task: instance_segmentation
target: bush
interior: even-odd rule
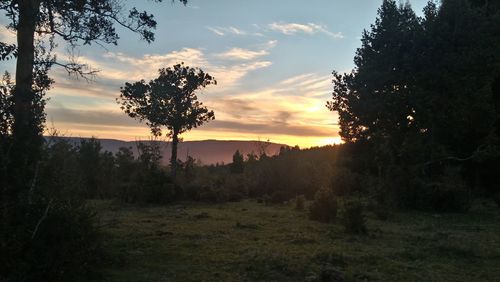
[[[365,219],[363,213],[363,208],[362,204],[358,201],[349,201],[344,204],[344,215],[342,221],[346,232],[354,234],[367,234],[367,229],[365,225]]]
[[[310,207],[310,211],[309,215],[310,219],[319,221],[324,222],[332,222],[336,218],[338,206],[337,201],[335,196],[331,190],[327,188],[322,188],[316,192],[313,203]]]
[[[442,176],[438,180],[433,182],[429,181],[427,182],[421,181],[418,187],[420,191],[417,197],[417,208],[422,209],[430,209],[439,212],[465,212],[470,209],[471,203],[471,196],[463,179],[458,169],[453,167],[446,167]]]
[[[377,205],[374,209],[373,211],[376,216],[379,220],[384,220],[382,221],[388,220],[391,215],[391,214],[388,207],[381,205]]]
[[[500,192],[496,193],[493,197],[494,200],[498,206],[499,208],[500,206]]]
[[[305,204],[305,197],[304,195],[300,195],[296,197],[296,199],[295,206],[296,210],[300,210],[300,211],[304,210]]]
[[[286,192],[282,191],[274,191],[270,196],[270,200],[269,198],[270,203],[275,204],[281,204],[289,199],[288,195]]]
[[[173,201],[177,196],[177,189],[167,172],[159,168],[152,168],[150,169],[137,172],[131,180],[130,182],[122,183],[119,185],[120,189],[120,197],[124,202],[133,203],[140,203],[163,204]]]
[[[91,279],[103,261],[103,252],[101,246],[101,237],[97,227],[95,214],[86,206],[83,199],[84,189],[77,166],[77,158],[73,147],[66,142],[59,142],[53,146],[44,148],[42,159],[38,168],[38,178],[32,187],[30,191],[20,197],[14,206],[5,211],[8,217],[1,217],[0,238],[0,281],[79,281]]]
[[[3,230],[12,233],[3,235],[2,242],[6,244],[0,248],[1,255],[0,266],[0,281],[68,281],[75,280],[80,281],[95,275],[97,270],[103,259],[103,251],[101,245],[101,238],[95,224],[95,218],[92,212],[83,206],[76,206],[58,201],[54,201],[47,203],[42,201],[29,206],[30,213],[25,219],[25,223]],[[32,232],[20,232],[24,229]]]
[[[227,201],[230,202],[239,202],[243,200],[245,196],[244,194],[236,191],[229,191],[227,194]]]
[[[228,196],[222,189],[211,186],[203,186],[200,192],[199,200],[203,202],[214,203],[222,203],[227,201],[228,197]]]
[[[349,169],[342,167],[335,167],[331,182],[332,188],[333,193],[338,196],[352,195],[354,191],[359,191],[361,188],[360,182],[358,174],[354,173]]]
[[[183,190],[184,198],[187,200],[195,201],[199,201],[200,199],[200,194],[203,188],[200,185],[196,184],[189,184],[185,186],[184,186]]]

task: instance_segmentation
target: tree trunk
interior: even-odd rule
[[[38,117],[34,108],[34,102],[35,94],[32,89],[33,81],[33,73],[35,52],[34,41],[34,36],[40,5],[40,0],[25,0],[19,2],[19,16],[17,28],[17,43],[18,51],[15,80],[16,85],[13,94],[14,107],[13,112],[14,121],[12,130],[13,144],[10,156],[9,173],[15,189],[27,189],[32,180],[35,167],[39,156],[39,152],[42,142],[42,126],[41,122],[44,117]]]
[[[178,136],[178,130],[175,130],[174,128],[172,139],[172,147],[170,163],[171,165],[171,176],[173,180],[175,180],[177,171],[177,149],[179,141]]]

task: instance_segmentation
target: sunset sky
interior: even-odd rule
[[[314,1],[270,0],[190,0],[187,7],[168,1],[159,4],[152,1],[126,1],[139,9],[153,12],[158,23],[155,42],[151,44],[141,41],[137,35],[125,30],[118,29],[121,37],[118,46],[84,46],[73,52],[79,56],[78,61],[100,71],[92,83],[69,76],[63,70],[55,68],[51,75],[57,81],[49,93],[50,100],[47,105],[48,125],[56,127],[65,136],[110,138],[132,140],[147,138],[149,134],[148,128],[122,113],[115,101],[122,84],[142,79],[149,80],[157,76],[157,70],[181,62],[193,67],[199,67],[215,77],[219,83],[199,93],[199,99],[216,113],[216,120],[183,135],[184,140],[218,139],[223,140],[266,140],[304,147],[323,145],[339,142],[336,114],[328,111],[325,104],[331,95],[331,70],[342,72],[353,69],[353,58],[363,30],[373,23],[382,0],[320,0]],[[0,32],[0,42],[15,42],[15,33],[2,28]],[[64,62],[69,49],[61,42],[57,50],[58,58]],[[0,71],[14,72],[14,61],[0,62]],[[419,13],[427,0],[409,1]],[[6,21],[3,14],[0,23],[5,27]]]

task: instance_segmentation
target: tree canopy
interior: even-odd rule
[[[450,165],[472,186],[485,186],[486,173],[492,174],[494,170],[491,163],[486,164],[485,159],[498,159],[499,135],[494,133],[499,121],[499,109],[494,107],[499,95],[495,93],[495,83],[500,77],[500,7],[492,1],[445,0],[439,6],[430,1],[424,9],[422,18],[416,15],[409,4],[398,4],[393,0],[384,0],[374,24],[362,34],[362,45],[357,51],[354,59],[355,67],[351,73],[333,73],[333,99],[327,102],[327,108],[339,113],[340,133],[345,142],[369,146],[371,153],[368,162],[375,163],[373,170],[378,171],[378,175],[390,179],[403,179],[408,182],[395,184],[394,187],[411,187],[426,183],[419,193],[444,177]]]
[[[131,117],[147,124],[151,129],[152,135],[159,136],[162,134],[162,126],[168,130],[168,136],[172,136],[172,151],[171,164],[174,171],[177,163],[177,150],[178,136],[183,133],[199,126],[215,118],[214,112],[205,107],[198,99],[196,91],[209,85],[217,83],[215,79],[207,73],[198,68],[193,68],[182,64],[177,64],[172,67],[164,68],[159,70],[159,76],[147,83],[143,80],[132,83],[127,83],[121,89],[121,93],[117,101],[121,106],[121,109]]]

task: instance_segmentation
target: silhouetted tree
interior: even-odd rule
[[[362,38],[362,45],[357,51],[354,60],[356,66],[353,72],[349,74],[341,74],[334,72],[334,85],[333,100],[327,103],[328,109],[339,112],[341,133],[343,140],[350,141],[367,140],[377,138],[389,138],[396,139],[398,135],[403,134],[411,125],[412,107],[408,104],[414,78],[410,75],[414,70],[413,51],[415,47],[416,37],[421,28],[417,17],[408,4],[399,7],[394,0],[385,0],[378,12],[378,16],[370,31],[364,30]]]
[[[243,173],[244,169],[244,156],[238,150],[233,154],[232,161],[232,162],[230,166],[231,173],[235,173],[235,174],[239,173]]]
[[[494,130],[495,118],[493,84],[498,75],[500,40],[498,31],[500,26],[500,12],[498,5],[483,1],[459,0],[444,0],[439,7],[431,2],[425,7],[423,18],[418,18],[408,4],[399,5],[393,0],[384,0],[375,22],[368,31],[363,32],[361,47],[357,51],[354,59],[355,67],[351,73],[341,74],[334,72],[333,100],[327,103],[329,109],[339,113],[340,134],[345,141],[370,147],[373,165],[370,169],[385,179],[386,189],[399,190],[400,195],[419,195],[430,186],[422,183],[442,182],[446,164],[464,168],[455,176],[468,178],[470,184],[480,178],[477,171],[482,169],[477,163],[486,155],[491,155],[484,149],[491,146],[491,135]],[[446,187],[443,182],[435,191]]]
[[[117,24],[139,34],[147,43],[155,39],[152,31],[156,26],[156,22],[151,14],[133,8],[129,11],[125,11],[123,1],[107,0],[98,1],[90,0],[73,1],[55,0],[0,0],[0,9],[4,13],[9,29],[16,32],[17,44],[6,44],[0,41],[0,60],[16,59],[15,85],[10,91],[8,115],[10,119],[7,137],[1,139],[2,169],[0,183],[2,187],[2,231],[12,227],[12,232],[2,232],[2,249],[8,240],[14,240],[19,249],[2,251],[2,255],[13,257],[17,256],[19,250],[25,250],[38,243],[24,236],[33,229],[38,219],[43,217],[43,209],[34,209],[32,198],[38,186],[37,179],[43,141],[42,133],[45,120],[44,108],[45,104],[44,95],[53,81],[47,75],[49,69],[54,65],[63,66],[67,71],[81,75],[89,74],[84,65],[73,62],[66,64],[57,61],[55,56],[51,54],[57,38],[74,46],[80,44],[89,45],[93,42],[111,44],[117,44],[118,36],[115,26]],[[38,195],[40,204],[49,208],[51,199],[45,195]],[[78,275],[77,271],[62,270],[53,271],[59,275]],[[67,280],[60,277],[52,277],[55,279],[41,279],[17,277],[13,280],[54,280],[58,279]],[[0,280],[9,279],[3,271]],[[34,269],[29,263],[25,263],[29,269]],[[61,240],[52,240],[62,245]],[[179,0],[185,4],[187,0]],[[69,249],[64,253],[72,253]],[[38,258],[30,258],[33,262]],[[24,271],[18,269],[20,274]]]
[[[102,187],[100,187],[99,178],[100,180],[100,174],[102,173],[100,165],[101,151],[102,147],[99,141],[95,138],[89,139],[82,139],[78,148],[78,158],[84,181],[84,185],[87,198],[95,198]]]
[[[121,93],[117,101],[121,106],[122,110],[131,117],[141,121],[145,121],[150,128],[153,135],[160,136],[162,127],[166,127],[168,131],[168,136],[172,136],[172,152],[170,161],[172,177],[175,178],[177,166],[177,148],[179,141],[179,135],[185,132],[202,125],[204,123],[214,119],[214,112],[209,110],[199,101],[196,95],[196,91],[211,84],[216,84],[216,80],[211,76],[198,68],[193,68],[186,66],[182,63],[172,67],[164,68],[159,70],[159,77],[147,83],[143,80],[133,83],[127,83],[121,89]]]
[[[17,179],[17,185],[26,187],[20,189],[26,189],[33,177],[35,163],[38,157],[38,152],[42,142],[42,131],[44,119],[43,108],[39,98],[40,93],[36,91],[37,81],[48,83],[46,72],[41,76],[38,70],[47,70],[55,64],[62,66],[69,72],[83,75],[88,74],[84,65],[73,62],[65,64],[56,61],[56,57],[50,54],[54,46],[54,39],[59,38],[73,46],[78,44],[89,45],[94,42],[109,44],[117,44],[119,37],[115,28],[116,24],[124,27],[131,31],[139,34],[145,41],[150,42],[154,40],[153,28],[157,27],[153,15],[145,11],[138,11],[135,7],[125,12],[123,3],[111,0],[95,1],[86,0],[80,1],[26,0],[0,0],[0,7],[5,13],[9,29],[16,31],[17,45],[0,43],[0,58],[4,60],[17,58],[16,65],[15,88],[12,95],[12,114],[13,118],[12,131],[14,142],[12,142],[10,167],[16,170],[8,173]],[[188,0],[178,0],[185,4]],[[163,0],[155,0],[156,3]]]

